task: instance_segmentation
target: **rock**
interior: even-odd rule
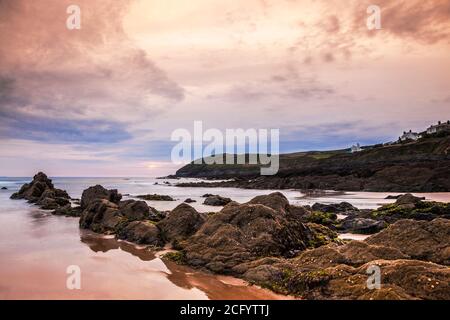
[[[402,196],[403,195],[389,195],[384,198],[387,199],[395,200]]]
[[[230,202],[233,201],[229,198],[222,197],[218,195],[210,195],[212,196],[208,196],[204,201],[203,204],[213,206],[224,206]]]
[[[171,196],[167,195],[149,194],[147,195],[138,195],[137,198],[138,198],[149,201],[176,201]]]
[[[193,203],[197,201],[190,198],[188,198],[183,202],[188,203]]]
[[[70,198],[66,191],[59,189],[55,189],[52,182],[44,173],[40,172],[34,176],[32,182],[28,184],[24,184],[18,192],[14,193],[11,197],[11,199],[26,199],[31,203],[35,203],[41,208],[45,210],[53,210],[70,205]]]
[[[71,205],[69,204],[65,205],[67,206],[60,207],[56,209],[51,213],[55,215],[67,216],[76,217],[80,217],[83,210],[80,206],[75,207],[71,207]]]
[[[201,196],[204,198],[208,198],[206,197],[215,196],[213,194],[207,193]]]
[[[152,245],[156,247],[160,247],[164,244],[160,237],[160,232],[158,228],[152,223],[148,221],[133,221],[120,230],[117,234],[118,238],[133,242],[140,244],[145,244]]]
[[[125,201],[120,201],[118,205],[119,205],[119,210],[121,211],[122,215],[126,217],[129,221],[148,219],[150,215],[150,209],[146,202],[144,201],[127,200]]]
[[[312,206],[312,210],[317,211],[335,213],[341,213],[349,211],[358,211],[358,208],[354,207],[354,206],[347,202],[340,202],[342,203],[330,204],[326,204],[316,203]]]
[[[99,185],[94,185],[83,191],[81,199],[80,206],[84,209],[86,208],[93,202],[100,199],[104,199],[116,204],[118,204],[122,197],[122,195],[118,193],[117,189],[107,190],[103,186]]]
[[[15,193],[10,197],[13,199],[24,199],[28,200],[33,203],[37,201],[41,197],[45,190],[50,189],[54,189],[52,182],[44,173],[40,172],[34,176],[32,182],[28,184],[24,184],[19,191],[20,192]]]
[[[1,190],[8,190],[8,188],[6,187],[2,187]]]
[[[373,234],[383,229],[387,226],[387,223],[383,221],[373,220],[375,219],[361,218],[348,217],[341,221],[338,229],[344,232],[360,234]]]
[[[439,264],[450,265],[450,220],[437,218],[430,222],[426,221],[404,220],[400,220],[378,233],[366,239],[365,242],[369,244],[382,245],[395,248],[417,260],[431,261]]]
[[[370,217],[377,220],[383,220],[389,223],[394,223],[399,220],[406,219],[423,220],[430,221],[436,218],[443,218],[450,219],[450,203],[443,203],[428,201],[415,200],[408,197],[399,204],[395,203],[385,205],[371,212]],[[410,201],[417,201],[414,203]]]
[[[426,199],[423,197],[416,197],[411,194],[407,193],[409,194],[402,195],[398,197],[395,203],[398,205],[413,204],[415,204]]]
[[[102,233],[114,233],[121,223],[127,223],[127,219],[123,217],[120,211],[118,205],[108,200],[104,199],[98,199],[91,202],[90,203],[87,208],[85,208],[81,214],[80,219],[80,227],[90,229],[95,232]]]
[[[169,242],[173,242],[178,243],[186,239],[198,231],[205,221],[206,219],[206,215],[198,213],[195,209],[187,204],[182,203],[170,212],[167,217],[160,221],[157,225],[161,230],[162,236],[163,239]]]
[[[275,256],[289,257],[294,255],[298,252],[307,248],[313,232],[294,215],[290,212],[287,199],[279,193],[275,193],[266,196],[258,197],[245,204],[230,203],[219,212],[209,217],[203,225],[185,244],[186,261],[190,264],[196,266],[203,266],[215,272],[228,273],[233,273],[233,267],[262,257]],[[280,210],[276,210],[271,207],[280,208]]]

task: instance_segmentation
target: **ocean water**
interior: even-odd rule
[[[144,247],[117,240],[110,236],[102,236],[78,228],[78,218],[54,216],[22,200],[10,200],[9,196],[32,178],[0,178],[0,188],[6,186],[9,190],[0,190],[0,299],[216,299],[273,299],[286,298],[234,278],[208,274],[161,260],[160,255],[149,251]],[[238,202],[245,202],[258,195],[267,194],[276,190],[255,190],[224,188],[182,188],[163,183],[166,181],[172,184],[186,180],[164,180],[149,178],[53,178],[55,187],[65,189],[74,198],[80,198],[83,190],[92,185],[100,184],[107,188],[117,188],[127,199],[140,194],[166,194],[176,198],[173,202],[148,201],[149,204],[159,210],[171,210],[188,197],[198,201],[192,205],[199,211],[207,212],[220,210],[220,207],[203,206],[201,196],[206,193],[211,193],[229,197]],[[299,205],[313,204],[318,201],[325,203],[347,201],[361,208],[374,208],[394,200],[384,200],[388,193],[353,192],[349,193],[327,191],[306,194],[295,190],[282,190],[290,202]],[[69,290],[66,285],[68,275],[67,268],[72,265],[79,266],[81,271],[81,290]],[[450,202],[450,193],[436,193],[434,194],[418,194],[430,200]]]

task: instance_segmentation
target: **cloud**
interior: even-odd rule
[[[374,1],[358,1],[354,8],[354,26],[353,31],[371,34],[375,36],[387,33],[392,36],[410,41],[422,43],[432,44],[440,42],[450,43],[450,2],[447,0],[407,0],[401,1],[379,0],[375,3],[380,7],[381,11],[382,32],[368,31],[362,22],[367,19],[367,14],[365,10]]]
[[[81,0],[77,2],[81,9],[81,30],[68,30],[65,25],[67,16],[66,9],[73,1],[59,0],[48,0],[44,6],[34,1],[0,1],[0,74],[2,91],[0,91],[1,109],[32,116],[62,119],[69,121],[86,121],[94,119],[101,122],[113,121],[125,123],[144,121],[165,110],[184,98],[184,90],[151,61],[146,52],[136,46],[128,37],[122,27],[123,16],[126,12],[131,1],[100,0],[96,1]]]

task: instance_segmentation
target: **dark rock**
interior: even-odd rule
[[[160,247],[164,244],[160,236],[160,232],[158,228],[152,223],[148,221],[135,221],[131,222],[123,228],[121,228],[117,234],[117,238],[140,244],[146,244],[151,245],[156,247]]]
[[[215,195],[207,193],[201,196],[204,198],[208,198],[207,197],[213,196]]]
[[[119,206],[112,202],[105,199],[97,199],[89,203],[88,207],[83,210],[80,217],[80,227],[93,230],[94,232],[103,233],[114,233],[121,223],[126,223],[127,219],[123,217],[123,216],[119,210]]]
[[[56,209],[51,213],[55,215],[67,216],[76,217],[80,217],[83,210],[80,206],[75,207],[71,207],[71,205],[69,204],[65,205],[67,206],[60,207]]]
[[[189,264],[196,266],[203,266],[215,272],[232,273],[235,266],[261,257],[274,256],[293,256],[298,252],[307,248],[311,239],[313,239],[312,232],[309,228],[299,221],[298,217],[290,212],[287,199],[279,193],[275,193],[266,196],[258,197],[245,204],[230,203],[219,212],[209,217],[197,233],[190,237],[185,246],[186,260]],[[279,210],[272,209],[279,208]]]
[[[183,202],[188,203],[193,203],[197,201],[190,198],[188,198]]]
[[[104,187],[100,185],[89,187],[89,188],[83,191],[81,199],[80,205],[83,209],[88,207],[94,201],[102,199],[107,200],[113,203],[118,204],[122,197],[122,195],[118,193],[117,189],[108,190],[104,188]]]
[[[2,187],[1,190],[8,190],[8,188],[6,187]]]
[[[213,206],[224,206],[232,201],[230,198],[220,197],[222,196],[216,195],[211,195],[213,196],[209,196],[204,200],[203,204]]]
[[[119,205],[119,210],[121,211],[122,215],[126,217],[127,219],[131,221],[148,219],[150,215],[150,209],[146,202],[144,201],[127,200],[125,201],[120,201],[118,205]]]
[[[149,194],[147,195],[138,195],[137,198],[149,201],[176,201],[171,196],[167,195]]]
[[[400,204],[394,203],[385,205],[377,209],[372,211],[368,217],[373,219],[386,221],[388,223],[394,223],[399,220],[406,219],[422,220],[431,221],[436,218],[441,218],[450,219],[450,203],[444,203],[425,201],[410,198],[404,200],[410,203],[401,202]],[[408,201],[416,201],[412,203]]]
[[[403,195],[389,195],[384,198],[387,199],[395,200],[402,196]]]
[[[389,247],[395,248],[417,260],[424,260],[446,265],[450,265],[450,221],[447,219],[436,219],[430,222],[426,221],[404,220],[399,221],[380,232],[370,237],[365,240],[368,244],[390,246]]]
[[[312,210],[317,211],[333,213],[343,213],[349,211],[358,211],[358,208],[354,207],[354,206],[347,202],[340,202],[342,203],[330,204],[326,204],[316,203],[312,206]]]
[[[354,233],[359,234],[372,234],[378,232],[383,229],[387,226],[387,222],[372,219],[364,218],[354,218],[348,217],[340,222],[339,230],[346,232]]]
[[[205,221],[206,219],[206,215],[199,213],[192,207],[187,204],[182,203],[170,212],[166,218],[160,221],[157,225],[161,230],[163,239],[169,242],[174,242],[178,243],[186,239],[198,231]]]
[[[402,195],[398,197],[395,203],[398,205],[413,204],[415,204],[426,199],[423,197],[416,197],[411,194],[407,193],[409,194]]]

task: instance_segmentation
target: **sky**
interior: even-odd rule
[[[395,140],[406,130],[421,131],[434,122],[450,120],[450,0],[260,0],[230,1],[208,0],[69,0],[0,0],[0,176],[30,176],[40,169],[53,176],[156,176],[173,173],[181,166],[170,161],[171,150],[174,144],[170,139],[172,131],[182,128],[192,131],[194,120],[203,121],[204,128],[280,129],[280,152],[346,148],[357,142],[363,145]],[[76,4],[81,10],[81,29],[70,30],[66,27],[67,7]],[[369,4],[381,8],[381,29],[369,30],[366,24]]]

